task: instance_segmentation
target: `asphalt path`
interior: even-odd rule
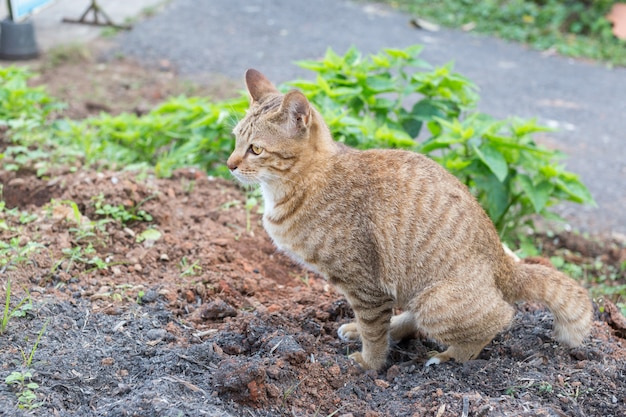
[[[611,69],[606,66],[529,50],[523,46],[476,34],[449,30],[431,32],[420,30],[409,24],[410,16],[383,5],[342,0],[172,0],[155,16],[135,24],[133,30],[117,37],[118,50],[147,64],[158,64],[166,60],[177,69],[182,76],[207,82],[223,82],[224,76],[239,81],[248,67],[257,68],[277,83],[299,78],[312,78],[313,74],[296,66],[295,60],[321,58],[329,46],[341,54],[353,45],[365,53],[377,52],[384,47],[402,48],[415,44],[424,44],[422,58],[435,65],[454,61],[456,70],[474,81],[480,88],[480,110],[500,118],[511,116],[534,118],[560,130],[540,137],[539,141],[550,147],[561,149],[569,155],[566,164],[568,169],[580,175],[597,201],[597,208],[566,204],[558,209],[572,228],[597,233],[610,232],[626,234],[626,143],[624,132],[626,128],[626,68]]]

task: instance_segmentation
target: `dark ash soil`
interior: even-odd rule
[[[13,317],[0,340],[0,415],[17,416],[30,414],[18,408],[18,389],[2,382],[13,371],[26,371],[23,354],[28,357],[40,331],[46,325],[30,365],[38,405],[31,414],[45,416],[324,416],[626,416],[626,350],[624,343],[625,320],[610,302],[599,303],[591,338],[579,349],[564,349],[550,337],[552,317],[538,306],[521,304],[513,325],[486,347],[479,358],[465,364],[447,363],[424,369],[429,352],[443,347],[419,336],[394,346],[385,370],[363,372],[346,357],[360,346],[339,341],[335,331],[353,315],[348,305],[323,279],[305,271],[277,252],[260,225],[260,217],[253,209],[248,227],[244,193],[230,182],[209,178],[194,169],[177,171],[170,180],[126,172],[97,172],[85,169],[74,172],[60,172],[45,181],[28,172],[0,172],[6,205],[38,214],[36,219],[23,223],[17,215],[2,214],[7,227],[0,227],[0,241],[43,244],[0,270],[0,302],[5,300],[7,279],[11,278],[13,307],[29,292],[34,306],[23,318]],[[104,202],[133,211],[144,210],[154,218],[150,221],[102,221],[107,217],[96,213],[96,200],[102,194]],[[612,246],[607,259],[623,262],[626,250]],[[158,240],[140,240],[148,226],[160,231]],[[77,217],[70,201],[80,210]]]

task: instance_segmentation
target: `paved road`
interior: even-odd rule
[[[538,118],[542,122],[557,126],[562,130],[540,139],[547,145],[561,149],[570,155],[566,167],[582,176],[598,203],[598,208],[567,205],[559,209],[574,228],[596,232],[626,232],[626,137],[626,69],[609,69],[601,65],[530,51],[519,45],[469,33],[450,31],[428,32],[417,30],[408,24],[409,17],[385,6],[342,0],[171,0],[157,15],[136,24],[131,32],[121,34],[117,40],[121,52],[150,64],[167,58],[186,77],[206,82],[223,79],[223,75],[240,81],[246,68],[256,67],[278,83],[300,77],[310,78],[312,74],[292,64],[296,60],[321,57],[329,46],[342,54],[351,44],[365,52],[376,52],[384,47],[404,47],[417,43],[425,45],[422,57],[435,65],[455,61],[457,70],[476,82],[481,90],[481,110],[498,117],[513,115]],[[102,0],[104,7],[124,3],[124,0]],[[58,7],[70,4],[70,0],[59,0]],[[148,4],[156,0],[141,0]]]

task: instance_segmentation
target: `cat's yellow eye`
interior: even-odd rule
[[[263,150],[262,148],[253,144],[249,148],[251,152],[256,155],[260,155]]]

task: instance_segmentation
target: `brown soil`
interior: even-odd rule
[[[35,305],[23,318],[12,317],[0,341],[0,377],[4,380],[12,371],[25,371],[23,352],[28,357],[40,331],[47,324],[31,363],[32,380],[38,384],[36,415],[189,416],[449,416],[625,416],[626,352],[623,339],[626,322],[609,301],[598,307],[591,337],[581,348],[564,349],[550,337],[552,317],[538,306],[521,304],[513,324],[484,349],[480,357],[463,365],[451,362],[424,369],[430,351],[443,349],[433,341],[420,337],[394,345],[387,365],[381,372],[364,372],[346,357],[360,345],[339,341],[335,330],[353,316],[347,302],[321,278],[300,268],[276,250],[261,227],[259,214],[245,212],[246,194],[229,181],[209,178],[195,169],[181,170],[168,180],[127,172],[98,172],[80,169],[76,172],[60,172],[45,181],[28,172],[0,172],[6,206],[19,208],[16,214],[2,213],[0,240],[25,248],[31,241],[40,243],[27,253],[13,252],[14,261],[0,269],[3,302],[8,277],[12,280],[12,306],[29,293]],[[110,111],[134,110],[138,103],[150,107],[182,85],[173,75],[162,78],[165,71],[144,69],[125,61],[123,65],[86,61],[62,63],[75,71],[66,85],[64,75],[47,72],[39,78],[57,92],[67,91],[69,115],[79,118],[91,113],[86,103],[89,82],[82,80],[105,64],[124,72],[118,77],[94,77],[107,93],[96,101]],[[596,258],[619,265],[625,257],[624,247],[615,244],[572,248],[576,239],[566,235],[548,239],[554,251],[563,245]],[[17,408],[19,389],[0,382],[0,415],[20,415],[27,412]],[[97,211],[98,200],[141,217],[124,223]],[[135,75],[146,89],[119,88]],[[159,230],[159,239],[141,240],[148,228]],[[32,220],[18,214],[26,211],[38,215]]]

